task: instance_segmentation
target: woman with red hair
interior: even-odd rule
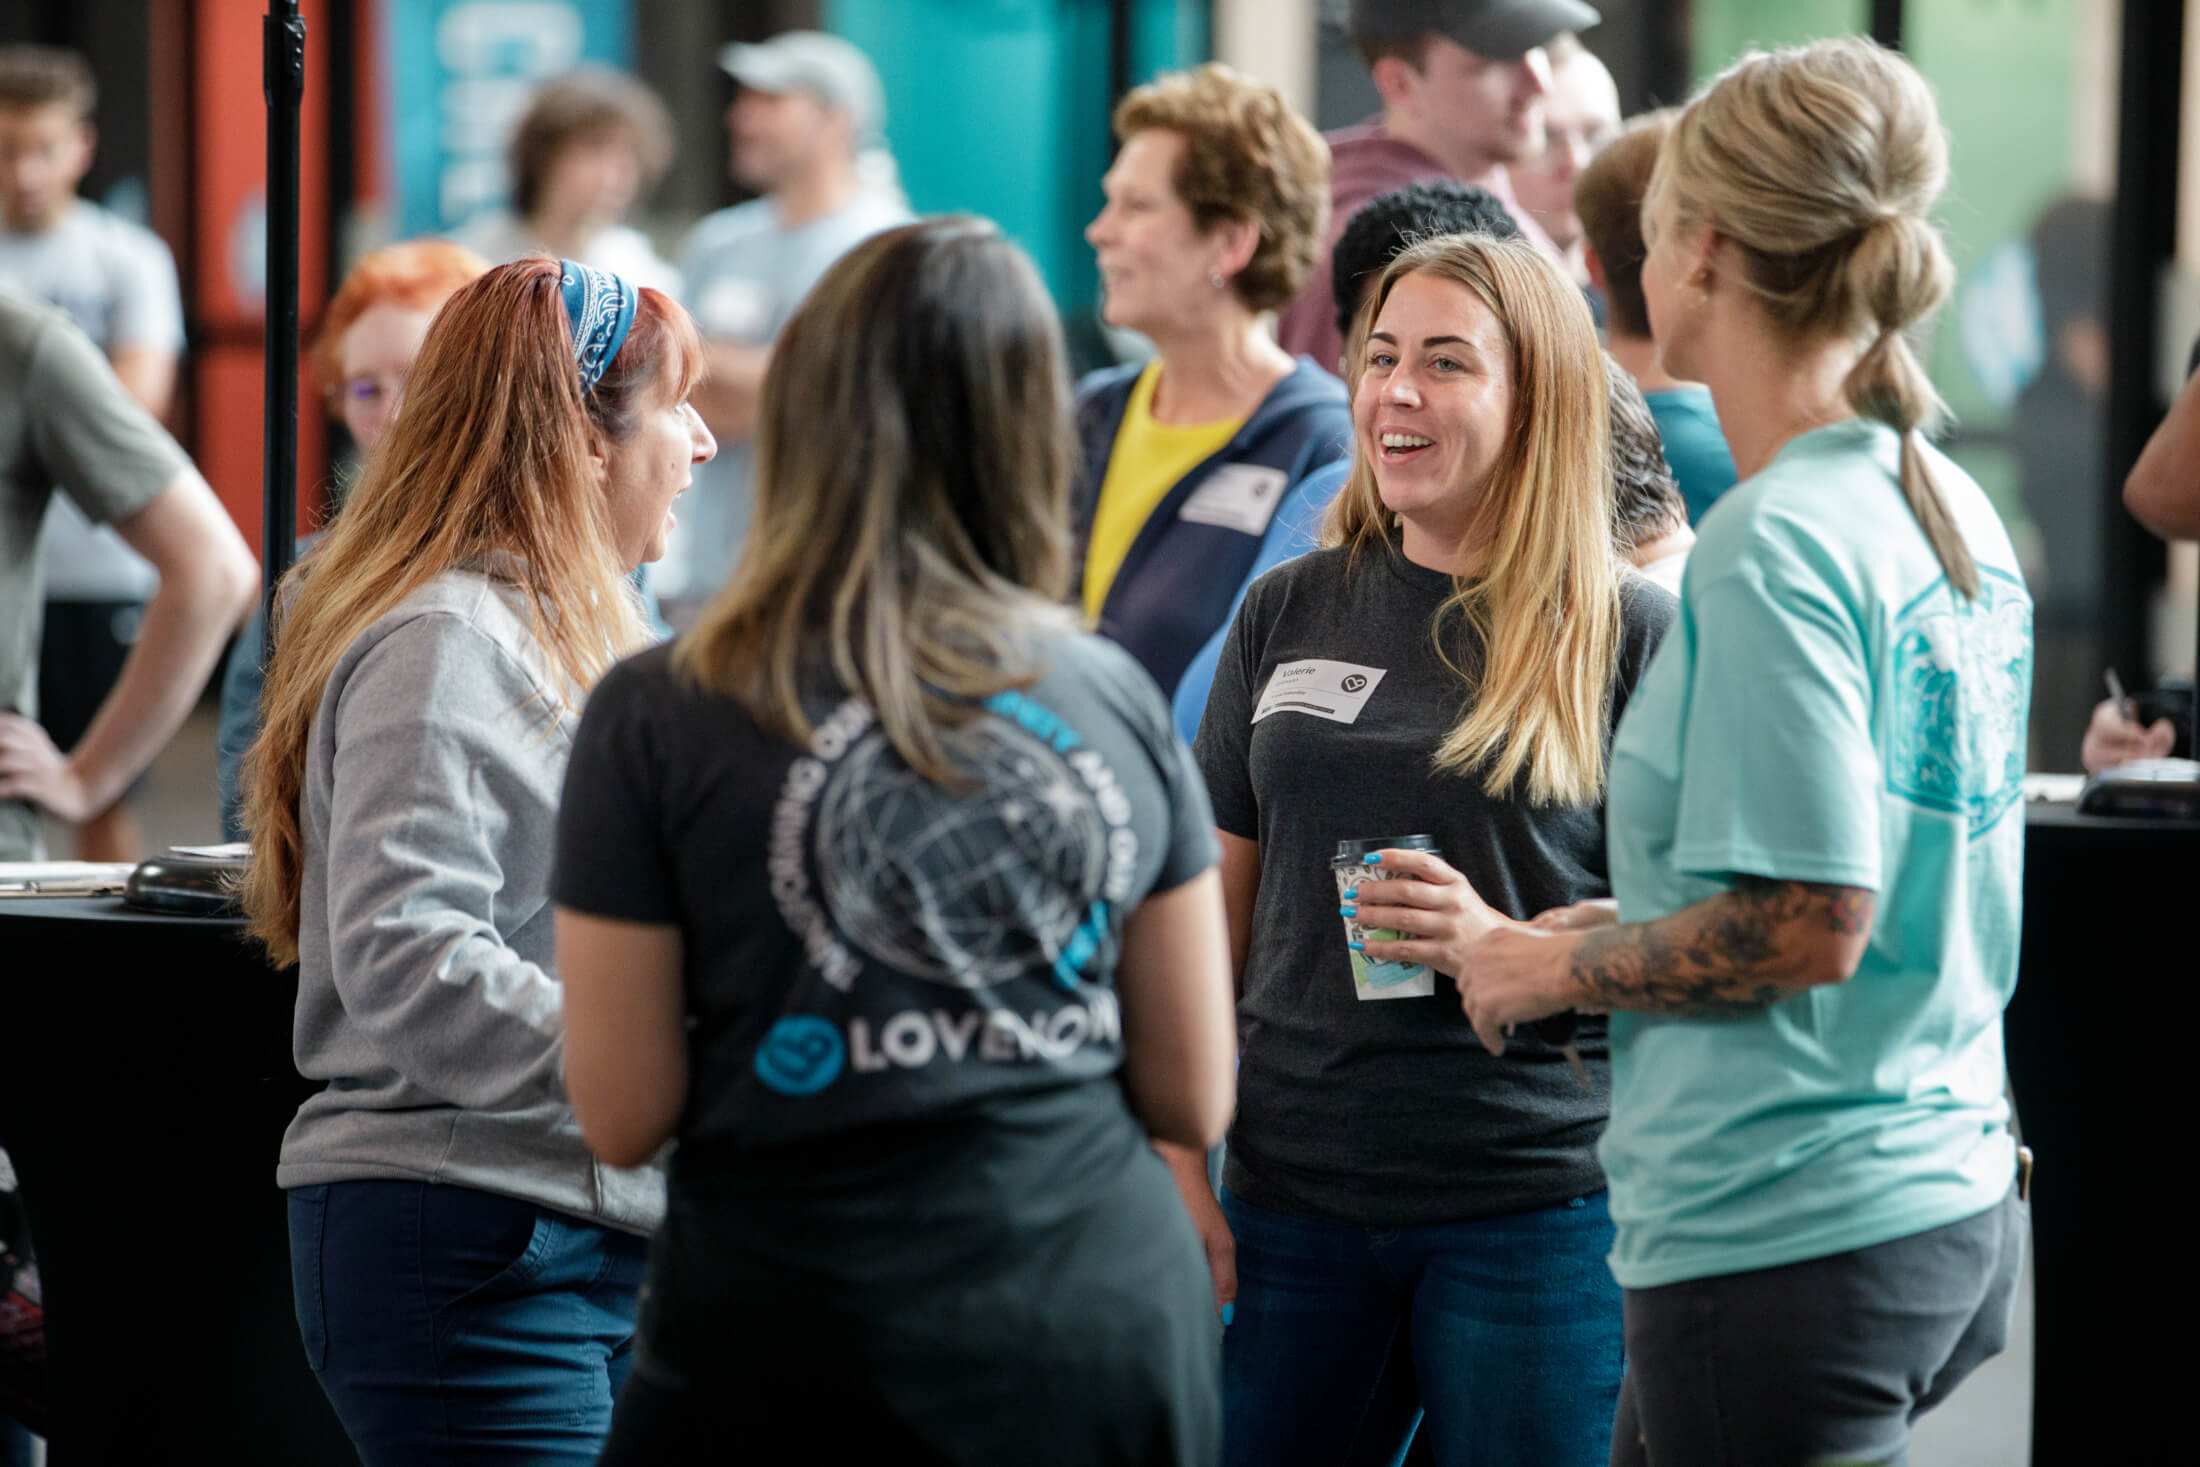
[[[246,759],[246,824],[253,847],[243,906],[273,961],[299,968],[293,1056],[300,1073],[321,1084],[285,1133],[276,1180],[289,1194],[294,1299],[308,1359],[365,1464],[593,1463],[628,1366],[646,1237],[664,1212],[660,1172],[600,1166],[585,1145],[561,1083],[564,997],[552,950],[549,874],[558,796],[578,707],[611,660],[649,640],[630,573],[662,553],[672,502],[716,445],[686,400],[704,365],[696,328],[669,297],[575,262],[533,258],[495,268],[455,294],[429,325],[406,395],[323,542],[286,577],[257,740]]]
[[[379,441],[395,412],[404,381],[437,310],[452,294],[490,268],[487,261],[470,249],[446,240],[424,239],[395,244],[366,254],[351,268],[326,311],[307,362],[329,415],[343,423],[362,457]],[[242,839],[239,769],[259,726],[259,702],[263,683],[261,615],[255,611],[231,650],[224,672],[217,739],[217,767],[221,817],[225,840]],[[341,499],[342,479],[332,488],[332,501]]]

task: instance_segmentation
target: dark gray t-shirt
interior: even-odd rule
[[[568,768],[553,892],[560,904],[612,918],[679,925],[683,932],[690,1085],[638,1323],[637,1376],[711,1400],[888,1414],[953,1461],[1200,1461],[1190,1446],[1166,1456],[1155,1441],[1211,1438],[1217,1325],[1204,1261],[1181,1202],[1116,1083],[1124,1048],[1113,983],[1125,916],[1150,894],[1199,876],[1216,858],[1211,810],[1164,700],[1128,653],[1092,637],[1056,634],[1045,675],[951,737],[971,786],[949,790],[912,775],[862,705],[825,684],[805,704],[819,726],[808,751],[764,733],[738,702],[682,682],[662,648],[617,666],[591,696]],[[847,1379],[821,1389],[818,1361]]]
[[[1491,905],[1517,918],[1608,893],[1602,804],[1554,808],[1487,796],[1477,778],[1435,772],[1430,761],[1470,695],[1439,655],[1431,633],[1452,578],[1406,561],[1393,544],[1348,561],[1345,549],[1315,551],[1255,581],[1228,637],[1195,747],[1221,830],[1260,843],[1261,871],[1238,1018],[1242,1053],[1237,1114],[1228,1141],[1225,1184],[1249,1202],[1287,1212],[1380,1227],[1443,1223],[1549,1206],[1603,1187],[1594,1149],[1609,1110],[1609,1072],[1603,1020],[1585,1017],[1577,1041],[1595,1087],[1585,1092],[1556,1049],[1523,1034],[1497,1059],[1479,1046],[1450,978],[1436,974],[1434,996],[1364,1000],[1356,996],[1331,862],[1338,841],[1427,833]],[[1675,611],[1671,595],[1631,576],[1623,587],[1624,637],[1613,686],[1613,726]],[[1472,668],[1477,652],[1457,617],[1443,627],[1455,661]]]
[[[1049,669],[1029,691],[1002,693],[953,743],[975,787],[954,793],[912,774],[862,703],[823,688],[807,705],[818,731],[808,752],[761,731],[741,704],[685,682],[662,647],[615,667],[591,697],[567,772],[553,892],[558,903],[601,916],[682,927],[690,1034],[690,1091],[678,1133],[684,1145],[706,1140],[715,1155],[923,1119],[961,1106],[1111,1078],[1122,1062],[1121,1025],[1112,983],[1125,915],[1151,892],[1181,884],[1214,864],[1216,843],[1202,786],[1156,688],[1126,653],[1094,637],[1065,635],[1048,647]]]

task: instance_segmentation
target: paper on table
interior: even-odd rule
[[[75,861],[0,862],[0,897],[82,896],[120,894],[136,863],[99,863]]]
[[[2068,803],[2076,801],[2085,786],[2087,776],[2083,774],[2034,773],[2023,776],[2023,789],[2026,800],[2033,802]]]

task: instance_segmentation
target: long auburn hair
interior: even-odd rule
[[[245,821],[254,850],[242,897],[252,931],[279,965],[296,961],[304,846],[301,810],[309,734],[330,677],[343,654],[374,622],[444,572],[497,555],[500,575],[516,583],[559,690],[560,705],[544,711],[551,724],[570,712],[615,656],[643,645],[648,635],[614,542],[607,497],[590,450],[633,436],[645,408],[667,389],[683,400],[701,374],[704,359],[695,326],[668,296],[643,288],[632,331],[594,391],[582,396],[554,260],[533,258],[495,268],[454,294],[435,318],[408,377],[404,403],[323,542],[287,575],[277,597],[276,633],[261,704],[262,728],[244,765]]]
[[[1459,575],[1431,630],[1439,653],[1470,690],[1465,709],[1433,757],[1437,769],[1479,775],[1486,792],[1504,798],[1522,781],[1531,804],[1588,804],[1603,797],[1611,684],[1621,640],[1620,573],[1614,550],[1605,368],[1593,323],[1580,291],[1523,240],[1454,234],[1426,241],[1402,251],[1385,269],[1353,340],[1349,381],[1356,398],[1365,376],[1366,334],[1400,279],[1423,272],[1468,291],[1490,310],[1505,333],[1511,363],[1513,418],[1502,453],[1476,504],[1464,543],[1482,552],[1471,573]],[[1386,553],[1395,516],[1384,504],[1363,444],[1324,522],[1323,543]],[[1481,650],[1463,657],[1446,630],[1456,615]]]
[[[958,778],[942,735],[977,715],[974,699],[1033,682],[1044,670],[1034,630],[1072,624],[1061,603],[1069,578],[1067,377],[1054,309],[1028,259],[986,220],[947,216],[883,232],[854,248],[824,276],[781,334],[761,389],[752,524],[731,578],[675,648],[675,665],[696,684],[736,698],[769,733],[806,745],[814,728],[801,700],[806,673],[823,668],[875,711],[881,731],[912,770],[943,784]]]

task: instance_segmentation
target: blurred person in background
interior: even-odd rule
[[[1271,88],[1212,63],[1158,79],[1127,94],[1113,116],[1121,147],[1103,182],[1106,204],[1086,230],[1102,276],[1104,322],[1146,334],[1157,348],[1152,360],[1095,372],[1078,385],[1075,410],[1083,462],[1076,506],[1079,542],[1074,588],[1090,625],[1131,652],[1169,697],[1198,649],[1224,624],[1279,510],[1306,475],[1350,451],[1350,417],[1342,386],[1324,365],[1285,353],[1269,334],[1260,314],[1292,298],[1308,275],[1322,239],[1327,160],[1318,134]]]
[[[760,390],[773,341],[816,281],[835,260],[865,237],[910,218],[899,194],[876,187],[866,178],[861,159],[879,154],[887,107],[877,72],[861,50],[836,35],[792,30],[759,44],[727,46],[718,62],[740,87],[725,116],[734,180],[763,196],[708,216],[693,227],[679,251],[687,303],[704,337],[710,368],[693,401],[723,448],[717,460],[699,472],[658,584],[676,625],[688,621],[725,580],[745,538],[755,465],[752,441]]]
[[[2188,360],[2186,382],[2128,474],[2122,493],[2126,508],[2154,534],[2166,540],[2200,540],[2200,341],[2196,341]]]
[[[1151,682],[1119,647],[1079,632],[1061,604],[1069,569],[1066,386],[1056,311],[1028,260],[985,221],[945,217],[870,238],[831,269],[791,322],[764,383],[755,524],[733,578],[681,641],[616,667],[590,700],[562,799],[555,897],[568,1011],[566,1074],[588,1140],[607,1161],[631,1164],[677,1138],[633,1376],[618,1406],[607,1464],[724,1461],[728,1430],[758,1420],[812,1423],[821,1461],[1212,1467],[1219,1439],[1215,1320],[1198,1243],[1148,1137],[1203,1147],[1228,1118],[1232,1046],[1225,940],[1210,815],[1200,781]]]
[[[1585,268],[1606,302],[1606,347],[1640,390],[1656,425],[1664,456],[1685,503],[1688,523],[1692,528],[1735,482],[1734,463],[1707,387],[1671,376],[1661,361],[1644,298],[1642,271],[1646,253],[1642,227],[1642,201],[1676,113],[1669,109],[1639,115],[1584,168],[1574,186],[1575,208],[1582,222]]]
[[[1333,316],[1327,248],[1360,207],[1381,194],[1411,183],[1446,177],[1482,187],[1494,195],[1533,244],[1562,265],[1563,253],[1515,196],[1508,168],[1541,151],[1542,104],[1551,81],[1547,46],[1560,36],[1598,24],[1600,13],[1578,0],[1352,0],[1348,28],[1382,98],[1383,112],[1365,124],[1324,135],[1331,153],[1329,227],[1310,280],[1279,314],[1277,328],[1281,345],[1327,366],[1338,361],[1343,344]]]
[[[1616,548],[1647,578],[1678,598],[1687,560],[1696,538],[1687,521],[1686,507],[1664,456],[1657,425],[1644,397],[1628,373],[1607,353],[1604,361],[1609,392],[1610,454],[1614,484],[1614,528]]]
[[[1570,34],[1557,37],[1546,50],[1550,60],[1550,84],[1543,101],[1543,150],[1508,170],[1519,201],[1565,255],[1567,269],[1578,285],[1591,285],[1584,263],[1584,231],[1574,204],[1574,184],[1581,171],[1621,130],[1621,113],[1617,85],[1603,62]]]
[[[587,66],[541,85],[518,123],[509,148],[512,189],[511,208],[479,214],[455,231],[454,238],[494,264],[536,254],[572,259],[615,273],[637,285],[679,294],[679,276],[641,232],[623,222],[632,206],[655,188],[672,161],[676,139],[670,117],[654,92],[635,78],[605,67]]]
[[[399,243],[367,254],[352,267],[325,311],[307,362],[327,413],[345,426],[362,460],[378,444],[396,411],[406,377],[439,307],[452,294],[490,267],[480,255],[450,241],[429,239]],[[256,609],[228,656],[223,677],[217,745],[217,774],[224,840],[242,840],[240,766],[259,728],[259,703],[264,679],[262,614]],[[348,484],[340,480],[330,488],[329,516],[338,510]],[[301,550],[311,547],[318,535],[301,540]]]
[[[2187,380],[2127,476],[2123,490],[2123,504],[2149,531],[2166,540],[2200,540],[2200,342],[2196,342],[2188,359]],[[2081,748],[2081,765],[2090,775],[2134,760],[2192,756],[2196,709],[2192,701],[2192,676],[2181,679],[2166,679],[2152,701],[2163,712],[2148,721],[2137,700],[2104,699],[2095,706]]]
[[[276,963],[298,965],[294,1060],[300,1073],[321,1083],[284,1134],[275,1180],[287,1193],[296,1315],[307,1360],[366,1467],[595,1462],[628,1366],[647,1236],[664,1214],[660,1172],[600,1165],[583,1142],[562,1084],[564,994],[556,972],[548,883],[559,792],[580,706],[609,662],[649,639],[627,576],[662,551],[674,501],[714,445],[686,398],[703,365],[695,329],[670,297],[576,262],[529,258],[494,268],[453,295],[428,328],[397,413],[324,541],[285,578],[259,736],[245,765],[246,826],[254,849],[242,896],[252,932]]]
[[[2087,715],[2103,691],[2098,616],[2104,591],[2102,561],[2115,501],[2105,492],[2110,346],[2105,314],[2113,211],[2103,200],[2074,196],[2057,199],[2041,211],[2028,232],[2038,302],[2041,352],[2036,373],[2022,388],[2010,413],[2010,430],[2018,458],[2018,493],[2025,515],[2037,533],[2027,579],[2036,602],[2033,720],[2043,761],[2065,769],[2074,749],[2084,758],[2086,738],[2094,731]]]
[[[76,195],[94,160],[97,87],[91,68],[76,52],[35,46],[0,47],[0,289],[46,302],[67,313],[101,350],[125,388],[156,420],[165,420],[171,407],[184,328],[175,264],[166,244],[152,232]],[[40,719],[56,745],[74,747],[115,683],[158,579],[155,569],[109,528],[92,524],[71,495],[52,497],[39,552],[46,598],[39,694]],[[77,827],[77,854],[88,860],[128,860],[145,854],[126,802],[91,812]]]
[[[1932,218],[1946,182],[1948,147],[1929,85],[1899,54],[1847,37],[1740,60],[1681,114],[1661,152],[1645,211],[1644,291],[1667,364],[1710,385],[1744,478],[1707,521],[1688,570],[1680,616],[1631,702],[1613,745],[1607,852],[1615,898],[1517,922],[1482,909],[1472,890],[1444,893],[1441,942],[1370,943],[1369,950],[1458,973],[1466,1011],[1486,1046],[1507,1051],[1510,1028],[1568,1008],[1611,1012],[1612,1116],[1601,1146],[1617,1231],[1609,1266],[1625,1291],[1627,1378],[1610,1458],[1613,1464],[1904,1462],[1913,1424],[2007,1342],[2030,1230],[2006,1092],[2002,1015],[2018,977],[2031,608],[2010,539],[1982,488],[1924,438],[1942,407],[1906,336],[1944,300],[1954,272]],[[1373,919],[1419,932],[1418,916],[1386,903]]]
[[[252,557],[219,502],[172,438],[124,389],[104,359],[67,317],[49,308],[0,294],[0,860],[35,859],[41,851],[37,809],[76,824],[109,805],[165,744],[197,699],[227,637],[247,612],[257,580]],[[140,631],[80,740],[64,752],[31,717],[40,679],[38,577],[33,555],[37,526],[57,493],[74,498],[92,523],[108,523],[160,573]]]
[[[1347,224],[1331,253],[1330,278],[1338,331],[1350,355],[1355,319],[1372,296],[1385,267],[1399,252],[1426,239],[1471,232],[1499,239],[1517,237],[1519,228],[1495,197],[1479,187],[1438,178],[1391,191],[1366,204]],[[1287,493],[1263,537],[1260,550],[1244,579],[1246,585],[1276,566],[1318,546],[1322,516],[1348,475],[1352,460],[1346,455],[1312,471]],[[1178,730],[1189,743],[1196,736],[1220,654],[1245,593],[1242,585],[1228,612],[1187,667],[1171,701]],[[1336,363],[1340,376],[1350,375],[1347,359]]]

